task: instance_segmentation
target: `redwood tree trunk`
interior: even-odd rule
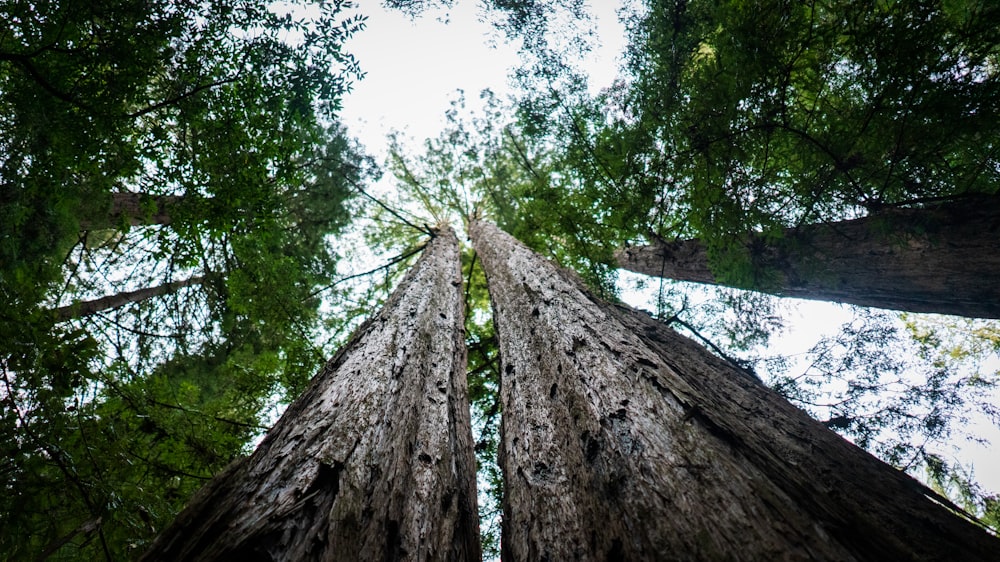
[[[126,192],[112,193],[112,204],[108,214],[82,220],[79,228],[86,230],[117,228],[121,222],[126,222],[132,226],[153,225],[169,225],[172,221],[171,208],[182,200],[183,196],[157,195],[150,195],[142,193]]]
[[[439,233],[381,311],[359,329],[348,344],[321,370],[301,397],[292,404],[250,458],[236,463],[206,486],[146,553],[144,560],[479,560],[480,554],[475,487],[475,467],[467,393],[460,266],[457,241],[451,230]]]
[[[203,283],[206,278],[199,276],[133,291],[123,292],[87,301],[82,301],[69,305],[52,309],[57,321],[62,322],[76,318],[88,316],[134,303],[140,302],[147,299],[168,294],[182,288]]]
[[[602,302],[583,289],[581,284],[489,223],[471,223],[470,234],[487,276],[502,359],[502,408],[501,465],[505,478],[502,540],[503,560],[979,560],[996,559],[1000,541],[943,506],[948,501],[838,436],[759,383],[643,313]]]
[[[763,284],[737,286],[792,297],[843,302],[857,305],[918,312],[928,312],[986,318],[1000,318],[1000,254],[1000,197],[984,197],[917,209],[897,209],[870,217],[827,224],[808,225],[786,231],[784,238],[775,242],[753,241],[756,264],[768,280]],[[728,284],[716,277],[709,267],[704,246],[697,239],[623,248],[616,253],[621,268],[648,275],[703,283]]]

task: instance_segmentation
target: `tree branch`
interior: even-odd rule
[[[99,298],[94,300],[80,302],[52,309],[57,322],[62,322],[77,318],[93,315],[104,311],[139,302],[150,298],[167,294],[181,288],[204,283],[206,278],[202,276],[196,276],[187,279],[132,291],[124,292]]]
[[[203,91],[237,81],[238,76],[234,76],[197,86],[190,90],[172,98],[167,99],[142,109],[126,115],[129,118],[136,118],[158,110],[164,107],[175,104],[183,100],[196,95]]]

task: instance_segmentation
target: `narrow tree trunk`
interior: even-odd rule
[[[146,553],[144,560],[478,560],[480,556],[475,488],[475,467],[465,376],[466,365],[460,273],[457,241],[451,231],[440,232],[382,310],[358,330],[350,342],[321,370],[301,397],[293,403],[251,456],[233,465],[204,488]]]
[[[470,234],[487,276],[502,359],[502,407],[501,466],[505,476],[503,560],[995,560],[1000,543],[980,528],[943,507],[948,501],[838,436],[756,381],[643,313],[598,301],[575,280],[488,223],[471,223]]]
[[[57,322],[62,322],[95,314],[145,300],[151,298],[166,295],[181,288],[204,283],[205,277],[196,276],[187,279],[132,291],[123,292],[87,301],[82,301],[52,309]]]
[[[157,195],[150,195],[142,193],[124,192],[112,193],[112,204],[107,213],[100,216],[81,220],[80,230],[89,230],[115,228],[124,221],[132,226],[153,225],[169,225],[172,221],[171,208],[182,200],[183,196]]]
[[[842,302],[864,306],[985,318],[1000,318],[1000,259],[1000,197],[984,197],[917,209],[897,209],[871,217],[826,224],[809,225],[786,231],[784,238],[775,242],[751,241],[756,265],[766,280],[763,284],[739,284],[740,288],[756,289],[782,296]],[[648,275],[703,283],[728,284],[716,277],[709,267],[704,246],[697,239],[620,249],[616,256],[622,268]]]

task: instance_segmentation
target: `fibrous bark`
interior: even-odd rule
[[[478,560],[480,555],[475,488],[475,467],[465,375],[466,367],[458,245],[450,229],[436,236],[380,313],[360,327],[349,343],[317,374],[306,391],[289,408],[252,455],[229,468],[200,491],[171,527],[159,536],[144,560]]]
[[[1000,277],[1000,197],[978,197],[924,208],[901,208],[859,219],[823,224],[807,225],[787,230],[780,240],[766,241],[757,237],[748,242],[755,268],[764,281],[757,283],[740,283],[735,286],[791,297],[842,302],[863,306],[984,318],[1000,318],[1000,284],[993,282]],[[727,284],[712,272],[704,245],[697,239],[622,248],[615,254],[622,268],[648,275],[700,283]]]
[[[57,322],[62,322],[76,318],[84,317],[110,310],[158,296],[162,296],[176,291],[182,288],[203,283],[206,278],[199,276],[136,290],[123,292],[87,301],[81,301],[73,304],[52,309]]]
[[[581,284],[488,223],[474,222],[469,231],[487,276],[502,359],[502,408],[501,465],[505,478],[502,540],[503,560],[985,560],[997,557],[1000,541],[943,506],[947,500],[839,437],[757,381],[641,312],[603,302],[589,294]]]

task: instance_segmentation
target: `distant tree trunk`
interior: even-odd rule
[[[582,288],[581,284],[489,223],[472,222],[469,232],[488,279],[502,362],[502,407],[501,464],[505,478],[502,540],[503,560],[981,560],[996,559],[1000,541],[943,506],[948,502],[914,480],[855,447],[747,375],[639,311],[602,302]]]
[[[81,230],[88,230],[116,228],[124,221],[132,226],[153,225],[168,225],[172,223],[171,207],[183,200],[183,196],[157,195],[150,195],[142,193],[126,192],[112,193],[112,205],[106,214],[82,220],[80,226]]]
[[[899,208],[864,218],[833,223],[809,225],[787,230],[783,239],[769,243],[758,239],[750,242],[756,266],[766,279],[763,284],[739,286],[784,296],[842,302],[864,306],[985,318],[1000,318],[1000,259],[1000,197],[979,197],[923,208]],[[709,267],[704,246],[697,239],[620,249],[616,256],[622,268],[648,275],[700,283],[727,284],[716,277]]]
[[[171,526],[159,536],[143,560],[290,560],[479,560],[480,552],[475,487],[475,467],[466,383],[466,363],[458,244],[451,230],[439,233],[378,315],[361,326],[350,341],[313,380],[307,390],[289,408],[252,455],[230,467],[199,492]]]
[[[87,301],[82,301],[52,309],[57,322],[62,322],[95,314],[145,300],[151,298],[168,294],[182,288],[204,283],[205,278],[201,276],[195,276],[187,279],[132,291],[123,292]]]

